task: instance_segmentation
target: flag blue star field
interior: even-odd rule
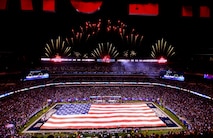
[[[166,125],[156,114],[150,107],[148,107],[146,103],[132,104],[123,104],[117,103],[119,104],[65,104],[60,107],[41,127],[40,129],[92,129],[97,128],[95,129],[104,128],[115,128],[136,127],[155,127],[166,126]]]

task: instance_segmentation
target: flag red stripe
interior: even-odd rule
[[[68,126],[64,127],[50,126],[42,126],[41,129],[96,129],[107,128],[105,129],[112,128],[124,128],[133,127],[131,128],[136,127],[163,127],[166,125],[157,124],[153,125],[147,124],[149,125],[131,125],[131,126],[127,124],[128,125],[124,125],[116,126],[118,125],[104,126],[106,127],[102,126]]]
[[[97,123],[81,124],[83,123],[77,124],[73,123],[71,124],[67,124],[62,126],[57,124],[57,125],[49,123],[50,124],[46,124],[41,127],[41,129],[85,129],[102,128],[118,128],[135,127],[153,127],[166,126],[166,125],[159,122],[160,123],[154,122],[152,123],[148,122],[150,123],[141,122],[140,124],[136,124],[139,122],[131,122],[133,123],[127,122],[121,123],[115,122],[115,124],[113,123],[104,124],[102,123],[98,124],[100,123],[95,124]]]
[[[93,123],[100,122],[111,122],[118,121],[122,122],[127,121],[148,121],[146,120],[152,121],[159,120],[157,121],[161,120],[159,118],[155,116],[156,117],[119,117],[103,118],[97,118],[99,117],[95,118],[75,118],[59,119],[55,119],[51,118],[47,121],[49,122],[53,122],[57,123],[56,122],[60,123],[65,122],[65,123],[68,122],[95,122]]]
[[[59,127],[70,126],[79,126],[77,125],[86,126],[105,126],[116,125],[118,126],[127,124],[132,125],[152,125],[159,124],[164,125],[164,123],[160,120],[156,120],[158,121],[132,121],[118,122],[114,121],[110,122],[104,122],[106,123],[101,122],[97,123],[72,123],[66,122],[68,123],[49,123],[49,122],[44,124],[43,126],[54,126],[54,125]]]

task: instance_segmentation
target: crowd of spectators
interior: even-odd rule
[[[166,64],[156,64],[150,63],[130,62],[123,62],[107,63],[87,62],[81,63],[83,62],[72,62],[74,63],[69,63],[51,64],[47,64],[49,63],[44,64],[40,67],[37,69],[43,69],[47,70],[53,74],[113,74],[117,75],[122,74],[128,74],[147,75],[158,76],[160,71],[160,70],[168,68]]]
[[[19,128],[23,127],[36,112],[42,109],[45,104],[46,104],[48,99],[51,99],[54,103],[59,102],[72,102],[82,100],[89,97],[93,95],[98,96],[107,96],[105,95],[114,96],[120,96],[128,98],[136,98],[140,97],[147,101],[157,101],[157,99],[162,98],[162,104],[169,109],[171,109],[175,114],[181,118],[185,118],[188,123],[188,129],[193,132],[202,132],[212,131],[213,125],[213,120],[212,116],[213,108],[213,104],[211,100],[206,99],[184,92],[177,90],[156,86],[151,87],[135,86],[134,87],[128,86],[102,86],[98,87],[88,86],[77,86],[73,87],[51,87],[41,88],[15,94],[15,95],[0,100],[1,107],[0,109],[1,127],[0,132],[1,136],[5,136],[7,134],[12,132],[4,126],[8,124],[14,124],[15,128],[16,128],[13,133],[17,135]]]

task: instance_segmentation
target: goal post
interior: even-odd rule
[[[90,96],[90,101],[94,103],[117,103],[121,101],[121,96]]]

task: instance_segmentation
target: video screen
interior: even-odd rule
[[[182,72],[178,72],[169,70],[163,70],[165,71],[161,71],[160,74],[160,78],[165,79],[171,80],[184,81],[185,79],[184,74]]]
[[[45,79],[49,78],[49,74],[48,71],[44,70],[36,70],[32,71],[29,71],[26,73],[25,74],[21,80],[23,81],[36,80]]]
[[[213,80],[213,74],[204,74],[204,79]]]

